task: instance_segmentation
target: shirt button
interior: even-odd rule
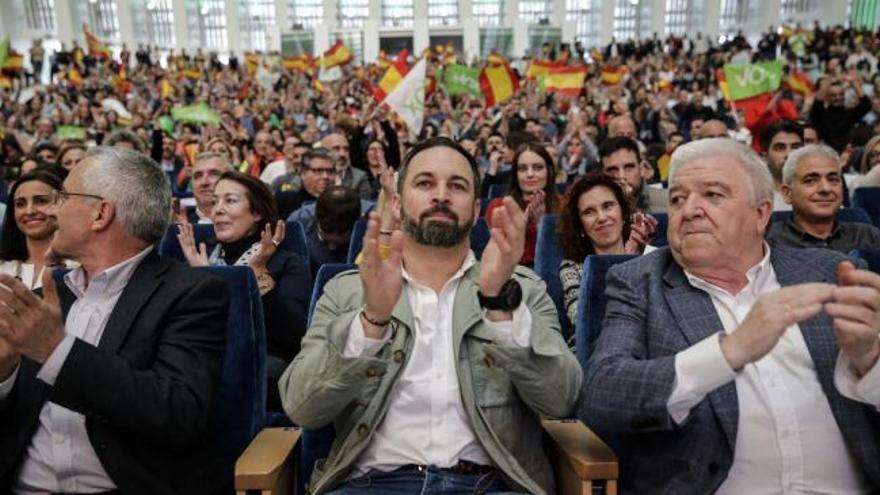
[[[67,438],[61,435],[55,435],[54,438],[54,443],[60,445],[65,443],[66,439]]]
[[[362,423],[357,427],[357,431],[359,435],[363,436],[367,434],[369,430],[369,428],[366,424]]]
[[[395,363],[400,363],[404,360],[405,354],[404,352],[400,350],[396,350],[393,354],[393,359]]]

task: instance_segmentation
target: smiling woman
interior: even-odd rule
[[[60,191],[63,179],[47,171],[35,171],[24,175],[14,184],[10,192],[11,204],[7,209],[3,229],[3,235],[0,241],[0,273],[9,274],[19,279],[32,290],[41,287],[41,276],[45,263],[44,259],[57,226],[55,218],[52,214],[52,198],[55,192]]]

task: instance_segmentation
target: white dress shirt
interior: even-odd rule
[[[819,381],[815,367],[799,327],[796,323],[788,328],[771,352],[756,362],[748,364],[738,373],[731,369],[722,353],[718,334],[714,334],[675,355],[676,379],[667,405],[671,418],[680,424],[707,394],[733,380],[736,388],[739,410],[737,434],[733,463],[727,478],[719,488],[717,494],[788,494],[799,493],[847,494],[870,493],[870,487],[847,448]],[[747,272],[747,285],[736,295],[685,272],[691,284],[709,294],[726,333],[730,333],[738,327],[761,295],[774,292],[781,288],[770,260],[770,248],[765,244],[765,258]],[[836,362],[835,382],[840,393],[854,400],[880,406],[880,365],[858,380],[846,358],[840,353]]]
[[[371,470],[390,471],[407,464],[428,465],[443,468],[455,466],[461,459],[489,466],[491,462],[472,431],[462,401],[453,345],[453,304],[462,275],[477,261],[471,251],[461,267],[445,285],[439,294],[418,283],[403,269],[404,286],[414,317],[415,343],[406,366],[390,394],[388,410],[382,422],[377,428],[371,442],[355,464],[355,475]],[[531,312],[522,304],[513,313],[513,321],[493,322],[484,317],[483,322],[497,334],[497,345],[528,347],[531,330]],[[360,318],[356,316],[351,325],[344,355],[350,357],[373,355],[390,336],[390,327],[382,339],[370,339],[365,336]]]
[[[115,490],[116,486],[105,471],[90,442],[85,426],[85,416],[48,401],[41,408],[38,427],[27,448],[19,473],[14,479],[13,491],[17,494],[35,495],[50,492],[97,492]],[[37,373],[36,377],[49,385],[53,385],[76,339],[80,339],[91,345],[97,346],[118,299],[137,267],[151,250],[152,245],[131,258],[106,270],[88,281],[82,268],[78,268],[65,275],[64,281],[77,298],[69,310],[65,324],[65,336]],[[18,370],[10,378],[0,384],[0,399],[5,398],[12,389]]]

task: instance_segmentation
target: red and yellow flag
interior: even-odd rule
[[[127,71],[125,65],[120,64],[117,74],[113,77],[112,82],[114,89],[119,93],[126,94],[131,91],[131,82],[127,78]]]
[[[486,97],[488,107],[501,103],[511,97],[519,89],[519,82],[517,76],[506,62],[500,65],[484,67],[480,75],[480,86]]]
[[[785,84],[793,91],[805,96],[812,94],[812,85],[808,76],[804,72],[795,70],[790,75],[785,81]]]
[[[533,81],[542,76],[548,76],[553,68],[558,67],[558,64],[552,61],[545,59],[535,59],[531,61],[526,73],[526,76],[529,81]]]
[[[17,74],[21,72],[23,68],[23,58],[21,54],[16,52],[10,52],[8,57],[2,67],[2,72],[13,75]]]
[[[496,66],[507,65],[507,62],[505,58],[493,50],[487,57],[487,62],[489,66]]]
[[[168,99],[174,96],[175,90],[172,84],[167,78],[163,78],[159,83],[159,87],[160,99]]]
[[[402,49],[397,55],[394,63],[388,69],[385,74],[379,82],[378,87],[374,88],[373,95],[377,102],[382,102],[393,90],[397,86],[407,73],[409,69],[407,58],[409,53],[407,49]]]
[[[0,89],[11,89],[12,87],[12,79],[9,77],[4,75],[0,75]]]
[[[578,96],[583,88],[587,73],[587,66],[581,66],[579,67],[556,67],[552,69],[546,79],[546,88],[548,92],[556,92],[574,96]]]
[[[607,85],[615,85],[621,83],[626,72],[626,68],[621,66],[615,66],[605,65],[601,70],[601,74],[602,82]]]
[[[260,60],[260,55],[256,53],[249,52],[245,54],[244,61],[246,70],[248,74],[253,75],[256,71],[259,66]]]
[[[323,57],[323,67],[325,70],[336,66],[344,65],[352,61],[353,56],[349,49],[345,46],[341,40],[338,40],[331,48],[324,52]]]
[[[68,73],[68,78],[69,82],[78,88],[82,87],[83,83],[82,76],[76,68],[71,68]]]
[[[307,54],[305,54],[298,56],[293,56],[283,57],[282,61],[284,68],[291,72],[296,72],[307,73],[311,69],[312,63],[311,56]]]
[[[731,102],[731,96],[729,87],[726,81],[726,78],[723,69],[716,69],[716,80],[724,98],[726,102]]]
[[[102,42],[91,32],[90,32],[84,23],[83,30],[90,55],[95,58],[101,60],[108,61],[112,60],[112,54],[109,48]]]

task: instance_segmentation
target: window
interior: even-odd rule
[[[459,24],[459,17],[458,0],[428,0],[428,17],[430,26],[454,26]]]
[[[504,0],[473,0],[472,3],[473,18],[477,21],[480,27],[497,27],[502,25],[504,21]]]
[[[756,3],[749,0],[721,0],[720,27],[721,27],[720,34],[725,39],[733,39],[739,30],[747,31],[750,17],[756,17]]]
[[[412,0],[382,0],[382,26],[387,27],[412,27],[414,20],[414,9]]]
[[[570,21],[574,21],[576,28],[576,40],[581,41],[585,49],[597,46],[599,42],[601,22],[601,0],[567,0],[566,18]]]
[[[553,14],[553,7],[552,0],[520,0],[518,5],[520,18],[530,24],[549,24]]]
[[[245,50],[266,52],[269,47],[270,34],[275,27],[275,0],[239,0],[239,20],[242,43]]]
[[[191,45],[214,51],[225,52],[228,46],[225,6],[225,0],[187,0],[187,14]]]
[[[685,35],[694,35],[698,32],[702,31],[704,0],[666,0],[665,27],[666,34],[672,34],[680,36]]]
[[[341,28],[362,28],[369,15],[369,0],[337,0],[337,25]]]
[[[132,11],[134,19],[143,21],[134,23],[135,37],[139,43],[157,45],[168,48],[175,46],[175,36],[173,22],[173,5],[172,0],[132,0]]]
[[[309,29],[315,27],[323,21],[324,12],[322,0],[292,0],[288,2],[288,22],[286,27],[296,29]]]
[[[780,5],[780,19],[783,25],[792,25],[799,22],[804,23],[812,20],[817,15],[814,11],[818,6],[814,0],[781,0]]]
[[[640,10],[638,1],[634,2],[627,0],[615,0],[613,33],[616,40],[622,41],[638,37],[639,27]]]
[[[119,32],[116,0],[89,0],[88,5],[88,9],[89,29],[100,39],[106,43],[111,43],[118,42],[119,38]]]
[[[54,0],[27,0],[25,6],[27,25],[29,29],[36,30],[55,31],[55,19]]]

